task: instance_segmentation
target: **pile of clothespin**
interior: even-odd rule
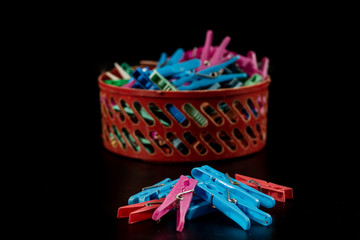
[[[269,65],[269,59],[265,56],[258,65],[255,52],[249,51],[247,56],[242,56],[226,49],[231,39],[230,37],[225,37],[219,46],[212,46],[213,32],[208,29],[204,46],[187,52],[180,48],[176,50],[172,56],[168,57],[166,53],[162,53],[158,62],[144,61],[142,65],[148,65],[143,67],[138,67],[134,69],[126,63],[119,64],[114,63],[117,73],[106,72],[105,75],[110,79],[103,81],[109,84],[125,88],[145,89],[169,91],[186,90],[214,90],[222,88],[234,88],[256,84],[266,79]]]
[[[150,219],[157,221],[163,216],[171,210],[176,209],[177,213],[177,231],[182,231],[184,227],[185,219],[190,220],[217,211],[221,212],[234,221],[245,230],[250,229],[251,224],[251,220],[265,226],[272,224],[272,217],[267,213],[259,209],[260,206],[267,208],[272,208],[275,204],[275,200],[283,202],[287,199],[293,199],[293,192],[292,188],[282,186],[257,179],[236,174],[235,179],[208,166],[205,165],[201,167],[193,168],[191,172],[193,179],[189,176],[181,175],[179,179],[173,180],[167,178],[160,182],[148,187],[144,187],[142,191],[130,197],[128,201],[129,205],[118,208],[117,218],[129,218],[129,224],[139,222]]]

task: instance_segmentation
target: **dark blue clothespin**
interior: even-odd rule
[[[150,80],[149,75],[149,71],[148,69],[144,69],[145,71],[139,67],[132,73],[132,77],[137,81],[133,84],[132,88],[149,89],[160,89]]]

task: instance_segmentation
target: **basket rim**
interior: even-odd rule
[[[157,97],[166,98],[193,98],[216,97],[234,95],[239,95],[259,91],[264,89],[268,87],[271,81],[269,74],[266,79],[260,83],[249,86],[245,86],[237,88],[230,88],[211,90],[191,90],[171,91],[155,90],[141,89],[125,88],[112,85],[103,82],[102,78],[105,73],[103,73],[98,76],[98,85],[100,89],[114,94],[133,96],[157,98]]]

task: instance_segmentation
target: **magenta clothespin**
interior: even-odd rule
[[[185,221],[185,216],[191,202],[195,186],[197,185],[197,180],[181,175],[178,181],[174,186],[161,205],[157,208],[153,214],[152,219],[157,221],[168,212],[173,208],[177,209],[177,226],[176,230],[180,232],[183,230]]]
[[[269,59],[266,57],[262,58],[260,65],[260,68],[258,68],[256,55],[254,51],[248,51],[246,58],[245,56],[241,56],[237,62],[238,67],[246,73],[247,73],[250,78],[253,74],[257,74],[261,75],[263,80],[266,79],[268,73]]]

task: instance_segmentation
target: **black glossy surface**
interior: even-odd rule
[[[270,11],[244,17],[245,11],[226,6],[216,11],[218,17],[208,17],[214,10],[213,6],[209,11],[184,10],[165,16],[161,10],[156,21],[145,7],[140,13],[122,16],[123,8],[115,8],[111,15],[108,7],[91,12],[82,9],[69,15],[64,13],[58,16],[51,29],[44,27],[38,40],[29,43],[30,56],[38,55],[40,49],[43,65],[35,67],[43,70],[32,84],[38,83],[44,90],[27,98],[35,100],[23,129],[35,131],[31,136],[39,137],[40,141],[33,141],[29,138],[23,139],[24,144],[34,143],[33,151],[38,161],[30,162],[38,170],[31,176],[37,183],[30,186],[30,193],[21,193],[34,200],[33,205],[22,202],[18,208],[24,208],[23,218],[19,220],[20,230],[36,216],[39,221],[33,230],[49,239],[61,236],[72,239],[302,239],[323,239],[327,237],[350,239],[360,235],[355,231],[359,214],[358,200],[352,191],[357,191],[357,181],[353,181],[349,162],[357,159],[347,155],[350,145],[342,146],[352,142],[349,138],[338,138],[339,131],[352,131],[352,123],[339,126],[339,122],[348,112],[341,114],[334,92],[326,92],[327,86],[336,86],[337,78],[324,78],[318,66],[327,56],[328,49],[321,48],[330,36],[323,35],[324,26],[303,23],[302,19],[310,14],[297,14],[285,11],[278,15]],[[267,147],[259,153],[237,159],[205,163],[221,171],[244,174],[294,188],[294,199],[284,203],[277,203],[273,209],[265,209],[273,216],[273,224],[267,228],[254,223],[249,231],[244,231],[221,214],[211,215],[187,222],[182,234],[175,231],[175,215],[165,216],[159,224],[149,221],[128,226],[126,219],[116,219],[116,211],[118,207],[126,204],[129,196],[166,177],[176,178],[181,174],[189,174],[192,168],[204,163],[172,164],[153,164],[124,158],[106,151],[102,146],[100,136],[100,119],[97,82],[97,76],[102,70],[111,68],[114,61],[126,61],[134,65],[139,59],[157,59],[162,51],[172,53],[178,46],[187,49],[202,45],[207,29],[214,29],[214,42],[218,43],[227,35],[231,35],[230,49],[243,54],[254,49],[259,59],[263,56],[270,57],[270,72],[272,79],[270,91]],[[57,79],[50,82],[45,72]],[[253,19],[240,26],[238,22]],[[40,120],[29,121],[36,115]],[[165,22],[172,23],[171,27],[165,26]],[[337,122],[329,124],[334,117]],[[128,11],[136,6],[127,6]],[[304,84],[305,79],[312,84]]]

